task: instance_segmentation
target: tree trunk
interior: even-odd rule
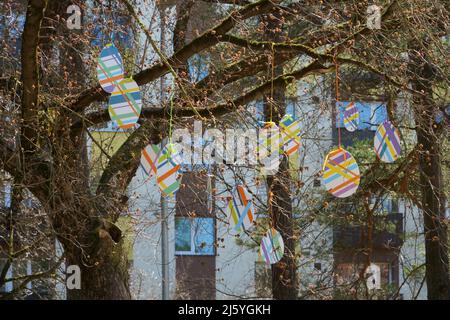
[[[272,221],[274,228],[278,230],[283,238],[285,248],[284,255],[280,261],[272,266],[272,293],[274,299],[283,300],[293,300],[298,298],[297,279],[297,269],[296,264],[294,230],[292,210],[292,202],[289,189],[290,181],[288,167],[288,159],[284,156],[281,162],[279,171],[276,176],[272,176],[267,178],[269,190],[272,193],[271,214]]]
[[[436,109],[433,99],[433,80],[436,76],[431,64],[427,60],[422,48],[426,47],[425,43],[423,47],[416,46],[412,51],[410,69],[413,78],[412,85],[414,89],[426,95],[414,97],[414,108],[418,143],[420,148],[419,163],[421,194],[421,200],[424,222],[426,265],[426,277],[428,300],[445,300],[450,299],[449,265],[448,246],[448,230],[445,221],[445,215],[446,205],[441,164],[441,155],[440,138],[442,131],[439,125],[434,122],[434,116]]]
[[[436,136],[430,128],[425,129],[420,125],[417,131],[418,142],[421,147],[421,153],[419,157],[420,178],[422,197],[422,201],[424,224],[426,261],[426,279],[428,295],[428,299],[433,300],[445,300],[450,299],[449,266],[448,247],[448,230],[445,221],[445,198],[443,194],[443,179],[441,167],[441,162],[440,147]]]
[[[129,289],[129,280],[128,271],[120,261],[126,260],[126,255],[117,253],[116,255],[111,255],[107,257],[102,257],[97,265],[87,265],[89,264],[79,262],[79,256],[71,257],[67,259],[67,265],[79,265],[81,272],[81,289],[67,289],[67,300],[128,300],[132,298]],[[90,258],[94,261],[96,257],[95,256]]]
[[[267,177],[268,194],[268,207],[273,226],[281,235],[283,239],[285,248],[283,258],[277,263],[272,265],[272,294],[274,299],[283,300],[294,299],[298,299],[297,276],[297,271],[295,253],[295,247],[292,208],[291,192],[290,187],[291,181],[289,171],[289,162],[287,157],[284,155],[280,161],[278,172]],[[272,121],[278,124],[285,112],[286,104],[285,98],[286,84],[284,83],[273,87],[272,96],[265,99],[264,112],[266,121]],[[281,12],[277,11],[272,15],[265,15],[263,18],[266,25],[266,33],[267,41],[280,42],[284,41],[283,22],[283,17]],[[274,54],[269,59],[272,65],[271,70],[267,77],[276,77],[283,74],[283,68],[281,63],[283,58],[280,54]]]
[[[72,300],[122,300],[131,299],[129,287],[129,266],[126,249],[120,231],[115,225],[108,223],[103,223],[87,230],[93,230],[79,241],[89,245],[73,245],[65,243],[66,266],[75,265],[80,268],[81,284],[81,289],[71,289],[67,288],[67,299]]]
[[[66,260],[66,267],[73,265],[80,267],[81,289],[70,289],[66,286],[68,300],[113,300],[131,299],[129,288],[129,278],[127,252],[123,246],[120,230],[113,224],[100,217],[107,217],[107,213],[117,212],[117,217],[121,211],[118,206],[111,205],[109,209],[104,208],[104,203],[113,203],[115,199],[107,199],[99,196],[95,197],[90,188],[90,177],[87,145],[86,128],[81,127],[68,131],[75,118],[71,113],[61,111],[57,123],[54,127],[53,144],[52,148],[56,166],[56,170],[51,182],[52,189],[51,198],[43,202],[51,204],[47,209],[51,214],[53,226],[63,247]],[[53,84],[50,79],[44,77],[41,82],[55,92],[79,92],[86,82],[83,61],[79,52],[83,52],[84,44],[81,40],[81,31],[71,30],[68,35],[65,20],[60,18],[66,16],[66,9],[71,4],[70,0],[49,1],[45,15],[41,48],[48,57],[58,53],[59,65],[62,73],[66,72],[71,74],[70,88],[66,83],[57,82]],[[53,41],[64,38],[72,45],[67,47],[55,48]]]

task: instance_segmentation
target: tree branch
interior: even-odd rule
[[[121,199],[122,204],[129,200],[123,196],[138,167],[142,149],[149,143],[156,144],[160,142],[160,131],[154,123],[149,121],[142,125],[136,130],[130,136],[115,153],[110,159],[107,166],[103,172],[96,193],[98,195],[107,196],[108,198],[112,197],[116,199]],[[113,222],[117,217],[118,216],[113,216]]]
[[[22,116],[23,120],[22,129],[22,139],[21,143],[26,152],[36,149],[38,134],[39,121],[38,117],[39,103],[39,96],[38,51],[39,36],[45,9],[47,5],[47,0],[29,0],[28,6],[22,39],[21,59],[22,71],[22,83],[23,87],[22,96]]]
[[[247,5],[251,3],[251,1],[247,0],[201,0],[201,1],[209,3],[222,4],[231,4],[241,6]]]
[[[15,150],[11,145],[0,136],[0,163],[3,169],[5,170],[14,177],[16,181],[23,183],[36,197],[44,203],[48,192],[47,184],[50,173],[50,166],[46,160],[35,155],[29,156],[28,161],[24,162],[24,156],[20,149]]]
[[[280,0],[261,0],[248,5],[239,10],[232,12],[228,17],[215,27],[207,31],[175,53],[168,61],[169,65],[176,67],[184,64],[191,56],[219,43],[222,36],[232,29],[238,22],[257,15],[270,12]],[[78,112],[82,111],[93,102],[106,100],[108,94],[102,90],[100,86],[97,86],[84,91],[69,108]],[[164,75],[170,71],[166,64],[159,63],[134,75],[133,78],[139,85],[144,85]]]
[[[223,116],[225,113],[237,111],[240,106],[243,106],[257,99],[270,90],[273,82],[274,87],[275,86],[285,82],[289,84],[295,80],[299,80],[311,74],[318,73],[325,73],[333,70],[334,66],[325,67],[316,60],[303,68],[294,72],[284,74],[262,84],[235,99],[215,106],[198,109],[194,112],[191,108],[174,108],[173,113],[174,117],[191,117],[196,115],[205,116]],[[141,119],[160,119],[165,117],[169,114],[167,108],[153,108],[149,109],[143,109],[140,116]],[[108,121],[110,118],[107,110],[101,110],[103,111],[91,113],[85,116],[91,123],[100,123]]]
[[[252,41],[231,35],[226,35],[222,37],[222,40],[243,47],[255,50],[272,50],[272,45],[275,52],[281,53],[294,52],[305,54],[312,58],[317,59],[320,63],[326,62],[333,63],[334,60],[342,64],[349,64],[357,66],[365,70],[380,76],[388,82],[396,87],[414,94],[422,96],[424,94],[410,88],[405,84],[400,83],[386,74],[374,67],[364,62],[352,58],[336,57],[329,53],[320,53],[308,46],[302,44],[280,43],[275,43],[264,41]]]

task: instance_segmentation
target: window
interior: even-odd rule
[[[11,292],[13,289],[13,283],[14,282],[10,281],[1,286],[0,287],[0,293],[2,293]],[[13,267],[11,264],[6,274],[6,279],[9,279],[13,277]],[[3,269],[5,265],[7,260],[5,259],[0,259],[0,272],[4,270]]]
[[[382,211],[388,213],[392,213],[393,211],[393,200],[390,198],[384,198],[381,203],[381,207]]]
[[[286,104],[286,114],[288,114],[292,115],[295,120],[296,116],[296,101],[292,99],[287,99]]]
[[[262,99],[255,101],[255,107],[254,118],[259,122],[264,122],[265,117],[264,114],[264,103]]]
[[[11,185],[10,183],[6,183],[4,187],[4,207],[6,208],[10,208],[11,206]]]
[[[175,217],[175,254],[180,255],[215,255],[215,226],[213,218],[195,218]]]
[[[322,266],[321,263],[314,263],[314,269],[320,271],[322,270]]]
[[[386,105],[382,102],[355,102],[357,108],[359,112],[360,118],[358,130],[369,130],[374,131],[378,128],[379,124],[383,123],[387,118],[387,112]],[[340,102],[341,106],[340,105],[339,111],[336,116],[337,127],[344,128],[344,118],[343,116],[345,108],[350,102],[344,102]]]
[[[377,208],[375,208],[375,212],[379,214],[385,214],[398,213],[399,208],[398,207],[398,201],[388,196],[385,197],[379,201],[377,201],[375,197],[371,199],[371,204],[374,205],[377,203]]]
[[[259,125],[263,125],[261,124],[265,121],[264,110],[264,101],[263,99],[259,99],[254,102],[254,107],[251,109],[252,115],[256,121],[258,121]],[[285,114],[291,114],[295,120],[297,115],[296,108],[296,99],[291,98],[287,98],[289,99],[286,99],[286,109]]]
[[[94,23],[93,36],[94,38],[91,42],[92,45],[102,47],[109,42],[113,42],[125,48],[131,48],[133,43],[133,32],[130,26],[130,18],[125,15],[119,15],[111,18],[114,20],[114,31],[108,33],[105,28],[106,21],[94,18]]]
[[[33,274],[32,269],[32,265],[31,261],[27,260],[26,263],[26,270],[27,268],[26,273],[27,275],[31,275]],[[26,288],[30,290],[32,289],[32,281],[31,281],[26,284]]]
[[[21,51],[22,39],[21,35],[22,35],[23,30],[25,22],[25,15],[21,14],[17,11],[13,9],[13,11],[10,11],[10,15],[4,16],[4,19],[0,25],[0,37],[3,41],[7,37],[9,42],[8,44],[10,49],[8,53],[13,55],[20,56]],[[7,34],[5,34],[5,30],[7,30]]]
[[[195,83],[202,80],[203,79],[209,74],[209,58],[198,54],[197,54],[193,56],[188,60],[188,70],[191,81]]]
[[[450,201],[449,203],[448,201],[447,206],[445,210],[445,218],[448,220],[450,220]]]

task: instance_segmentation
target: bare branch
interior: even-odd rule
[[[38,47],[40,31],[45,9],[47,5],[47,0],[30,0],[28,6],[25,24],[22,39],[21,59],[22,67],[22,82],[23,86],[22,101],[22,115],[23,119],[22,134],[22,145],[26,151],[35,149],[38,137],[37,129],[39,126],[38,120],[39,100],[39,85],[38,62]]]
[[[238,22],[254,16],[269,12],[274,8],[279,1],[261,0],[248,5],[239,10],[235,11],[219,24],[213,28],[207,31],[175,53],[173,56],[168,59],[168,64],[175,67],[182,65],[193,55],[215,45],[221,41],[221,36],[224,35],[234,27]],[[76,111],[81,111],[95,101],[104,101],[109,95],[101,89],[99,85],[94,88],[91,88],[80,94],[76,101],[69,107]],[[147,69],[142,71],[133,76],[138,85],[144,85],[160,77],[169,72],[169,69],[166,64],[159,63]]]

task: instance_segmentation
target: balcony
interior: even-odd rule
[[[403,214],[399,213],[392,213],[383,215],[374,216],[374,224],[375,228],[372,239],[372,245],[374,249],[392,249],[399,248],[403,243]],[[367,246],[367,225],[362,226],[358,225],[349,226],[345,225],[337,225],[333,227],[333,245],[335,250],[344,249],[361,249]]]

